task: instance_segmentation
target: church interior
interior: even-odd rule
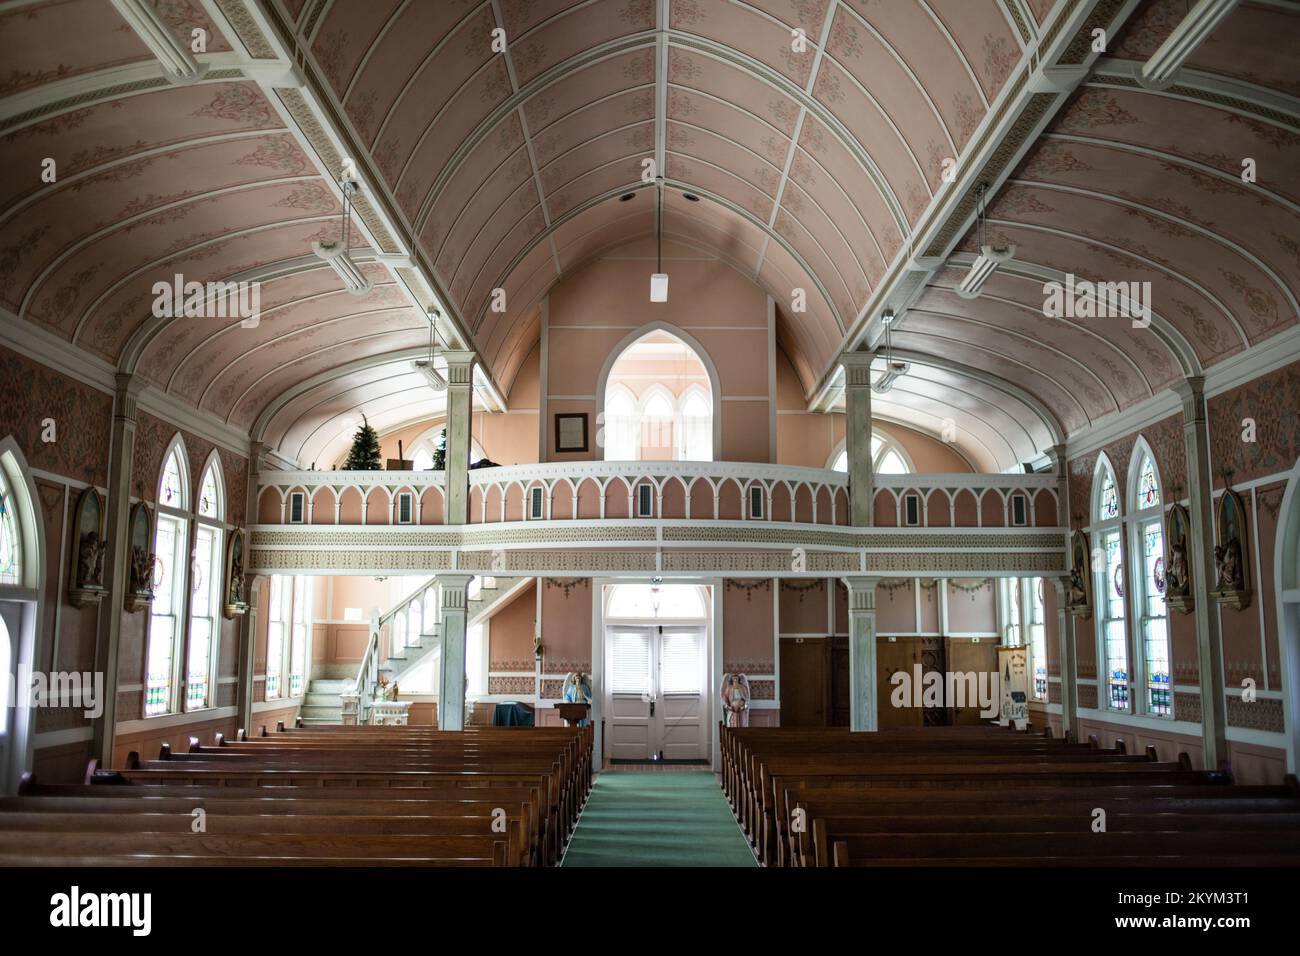
[[[0,868],[704,867],[857,869],[1267,867],[1300,865],[1300,4],[1292,0],[8,0],[0,15],[0,646]]]

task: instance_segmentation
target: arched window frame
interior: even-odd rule
[[[613,347],[607,356],[599,376],[596,397],[596,406],[599,414],[598,423],[604,423],[604,412],[608,390],[616,386],[618,382],[610,383],[610,377],[614,366],[626,351],[648,335],[657,332],[666,332],[690,349],[702,365],[709,380],[710,406],[712,411],[710,460],[716,460],[721,449],[722,409],[718,398],[721,394],[720,379],[715,365],[710,355],[693,336],[671,323],[655,320],[629,333]],[[605,460],[617,460],[606,455]]]
[[[15,536],[16,570],[13,581],[0,582],[0,597],[10,603],[4,620],[8,655],[4,674],[0,676],[0,751],[5,759],[0,764],[0,793],[12,793],[23,772],[31,770],[36,719],[35,711],[32,707],[8,706],[10,693],[17,697],[19,676],[39,659],[39,635],[43,632],[41,599],[45,584],[46,551],[39,497],[31,473],[20,447],[11,435],[0,439],[0,470],[6,489],[6,502]]]
[[[433,455],[440,435],[446,431],[448,423],[446,417],[438,419],[404,449],[403,456],[412,461],[414,470],[431,470],[427,468],[422,468],[417,460],[426,455],[431,467]],[[478,441],[471,434],[470,443],[470,464],[475,463],[487,457]],[[381,442],[387,439],[392,433],[380,436]]]
[[[916,473],[915,465],[903,446],[890,434],[873,425],[872,437],[874,449],[872,460],[873,473],[879,473],[882,462],[889,452],[895,452],[908,470],[904,473]],[[825,467],[829,470],[847,472],[847,441],[842,438],[828,458]],[[844,467],[839,467],[841,458],[844,458]]]
[[[156,509],[154,551],[162,573],[161,582],[156,578],[146,640],[144,717],[155,717],[177,712],[183,707],[176,688],[181,687],[186,657],[184,652],[189,619],[191,534],[192,516],[189,510],[191,492],[188,458],[183,439],[178,433],[170,441],[163,455],[156,487]],[[174,499],[165,493],[170,466],[173,461],[176,469],[176,486]]]
[[[185,711],[198,711],[216,706],[216,680],[219,659],[224,575],[224,555],[226,487],[219,453],[213,450],[201,471],[193,504],[194,533],[191,556],[188,619],[185,647]],[[215,499],[210,514],[203,514],[203,492],[210,476]]]
[[[1173,690],[1168,612],[1164,595],[1164,488],[1156,458],[1145,438],[1139,436],[1133,450],[1127,482],[1127,507],[1125,519],[1128,530],[1128,553],[1136,558],[1128,563],[1136,646],[1134,685],[1145,689],[1139,696],[1140,711],[1148,716],[1171,719]],[[1143,471],[1149,463],[1154,478],[1155,502],[1144,504],[1141,487]]]
[[[1125,581],[1126,550],[1124,527],[1124,494],[1109,458],[1104,453],[1099,456],[1095,467],[1091,501],[1094,597],[1098,660],[1104,664],[1100,669],[1099,708],[1130,714],[1132,677],[1128,647],[1127,602],[1131,589]],[[1116,497],[1116,514],[1102,517],[1106,480],[1112,482]]]

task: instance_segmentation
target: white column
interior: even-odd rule
[[[850,523],[858,528],[872,525],[874,479],[871,454],[872,416],[871,364],[874,354],[869,352],[846,352],[841,355],[841,364],[844,370],[846,429],[846,452],[850,494]]]
[[[1200,687],[1204,766],[1208,770],[1218,770],[1226,760],[1226,709],[1220,624],[1217,604],[1210,599],[1210,569],[1214,567],[1214,523],[1212,511],[1212,484],[1210,476],[1210,449],[1203,377],[1190,377],[1173,387],[1183,402],[1184,439],[1187,461],[1190,531],[1195,553],[1191,558]]]
[[[124,600],[129,578],[129,524],[134,446],[137,423],[137,400],[144,383],[127,373],[117,373],[109,454],[110,463],[107,502],[106,539],[109,545],[104,559],[104,578],[109,588],[98,613],[96,671],[104,675],[104,688],[101,717],[94,723],[92,752],[102,767],[112,767],[118,701],[119,663]],[[144,610],[145,619],[147,627],[148,612]]]
[[[471,575],[438,575],[440,603],[440,689],[438,703],[438,724],[440,730],[464,730],[466,633],[467,629],[467,588]]]
[[[1075,638],[1075,617],[1066,610],[1070,579],[1067,575],[1051,578],[1056,597],[1058,619],[1058,633],[1061,691],[1062,735],[1079,740],[1077,705],[1077,650]]]
[[[876,731],[878,727],[878,708],[876,652],[876,588],[879,578],[854,576],[842,579],[848,590],[850,697],[850,730],[855,731]]]
[[[472,387],[475,352],[462,350],[448,350],[443,353],[448,364],[446,465],[445,476],[445,524],[465,524],[467,520],[468,490],[468,473],[472,403]]]

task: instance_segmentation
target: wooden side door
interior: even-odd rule
[[[992,687],[989,676],[997,671],[997,639],[992,637],[976,638],[949,637],[947,652],[948,667],[953,674],[973,673],[977,675],[976,694],[966,694],[965,707],[956,707],[957,700],[946,700],[951,722],[955,725],[969,725],[986,723],[990,718],[980,716],[979,689]],[[999,703],[995,700],[992,706],[996,709]]]
[[[782,726],[797,727],[817,727],[829,725],[831,672],[830,663],[830,638],[781,638],[780,645],[780,695],[781,699],[780,720]]]
[[[924,718],[924,707],[914,706],[914,700],[909,696],[903,707],[895,707],[893,702],[896,686],[892,681],[893,674],[900,671],[906,674],[908,679],[904,686],[915,691],[919,696],[920,688],[916,688],[917,665],[922,663],[923,639],[918,636],[901,636],[877,641],[878,728],[922,726]]]

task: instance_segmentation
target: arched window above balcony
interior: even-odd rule
[[[645,460],[712,461],[715,456],[715,377],[693,345],[663,328],[651,330],[626,346],[613,360],[603,381],[603,404],[598,437],[607,461]]]

